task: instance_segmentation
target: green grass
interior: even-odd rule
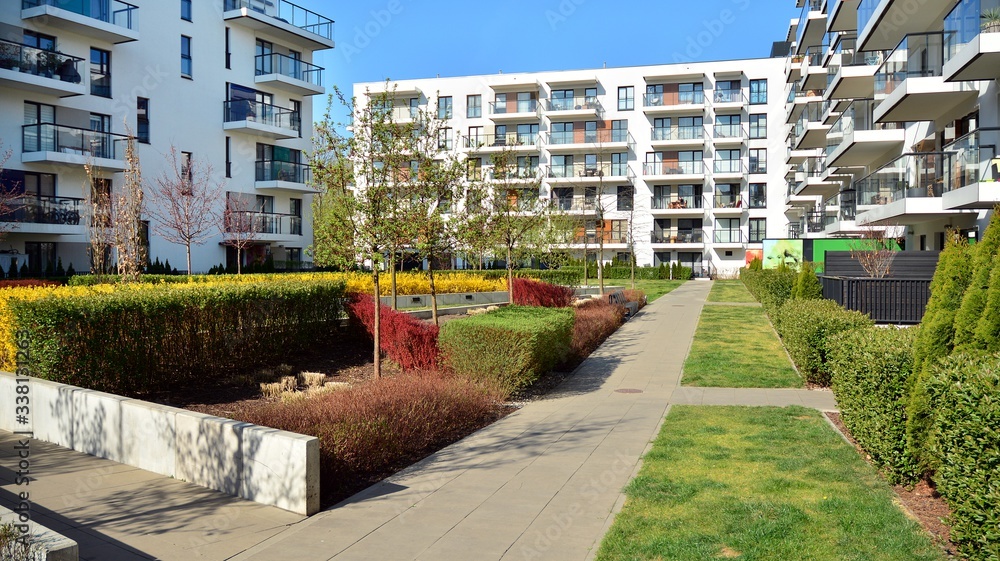
[[[802,408],[673,406],[637,477],[625,489],[627,501],[598,550],[597,561],[738,559],[743,561],[786,560],[928,561],[944,559],[927,534],[894,505],[894,494],[863,459],[825,423],[818,411]]]
[[[742,281],[736,280],[715,281],[707,300],[709,302],[755,303],[756,301],[746,288]]]
[[[704,306],[690,352],[684,364],[682,385],[706,387],[767,388],[803,388],[803,381],[790,362],[780,341],[775,334],[763,309],[757,307]]]
[[[648,302],[652,302],[658,298],[672,291],[687,281],[667,280],[637,280],[635,284],[637,289],[642,291],[646,294]],[[631,286],[630,281],[627,279],[623,281],[614,281],[628,288]]]

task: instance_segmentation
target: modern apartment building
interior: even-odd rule
[[[12,154],[0,178],[4,187],[22,194],[16,209],[1,218],[11,230],[0,244],[0,266],[6,270],[14,259],[38,273],[57,259],[81,272],[89,268],[87,189],[108,193],[123,182],[125,125],[134,132],[144,180],[151,182],[169,167],[165,156],[174,148],[182,162],[210,162],[219,181],[225,181],[224,195],[251,225],[254,241],[244,260],[272,259],[294,265],[304,259],[303,251],[311,242],[309,169],[302,152],[311,148],[312,96],[324,94],[323,69],[311,63],[314,51],[334,48],[332,20],[283,0],[83,0],[6,0],[0,4],[0,115],[0,138]],[[230,233],[219,232],[203,245],[194,248],[192,269],[197,272],[235,259],[235,251],[223,245]],[[185,248],[168,242],[149,228],[149,257],[183,268]],[[93,167],[93,182],[88,181],[85,164]]]
[[[786,233],[784,154],[785,147],[784,58],[407,80],[388,84],[394,92],[393,111],[404,121],[419,107],[437,112],[449,126],[441,146],[458,151],[471,167],[489,176],[492,155],[501,150],[515,150],[520,173],[541,179],[540,196],[551,200],[560,211],[579,216],[582,227],[571,249],[581,258],[585,247],[592,258],[597,256],[598,235],[604,235],[602,262],[627,258],[630,215],[638,265],[679,263],[692,267],[698,275],[733,273],[746,262],[747,249],[761,249],[764,237],[783,237]],[[353,87],[357,99],[386,90],[387,83],[360,83]]]
[[[799,16],[791,21],[787,39],[793,51],[785,69],[788,86],[787,123],[794,125],[789,134],[789,183],[787,199],[791,236],[852,236],[869,225],[888,228],[905,237],[907,250],[940,250],[948,229],[956,229],[973,238],[985,227],[990,211],[1000,200],[1000,177],[996,149],[1000,135],[1000,101],[996,78],[1000,75],[1000,22],[988,14],[1000,9],[1000,0],[798,0]]]

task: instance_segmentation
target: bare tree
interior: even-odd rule
[[[175,147],[171,147],[169,154],[165,156],[167,168],[156,180],[150,192],[151,203],[149,210],[155,232],[168,242],[185,246],[188,275],[192,274],[191,247],[205,244],[218,228],[219,220],[219,209],[225,186],[224,182],[217,182],[213,179],[214,171],[210,163],[199,160],[182,162]]]
[[[860,224],[862,234],[860,238],[850,244],[850,253],[852,258],[857,260],[871,278],[884,278],[889,273],[898,248],[894,238],[888,237],[887,232],[895,226],[878,227],[869,223]]]
[[[224,244],[235,249],[236,253],[237,274],[242,274],[242,259],[247,249],[254,245],[263,226],[261,222],[264,218],[257,210],[255,204],[250,195],[240,193],[228,192],[222,218],[222,231],[224,239]]]
[[[140,161],[135,151],[135,138],[126,125],[127,135],[125,151],[126,166],[122,188],[113,205],[114,218],[113,225],[114,238],[117,249],[118,272],[123,282],[138,282],[146,262],[146,253],[142,234],[143,190]]]
[[[11,184],[0,184],[0,240],[5,239],[7,235],[15,228],[19,212],[24,208],[22,196],[23,186],[19,186]],[[0,138],[0,171],[1,173],[12,155],[12,149],[2,149],[3,142]]]
[[[85,165],[86,184],[83,189],[86,197],[84,207],[84,217],[88,232],[88,251],[90,258],[90,273],[100,279],[110,271],[111,252],[115,239],[113,228],[112,183],[110,179],[99,177],[99,172],[90,162]]]

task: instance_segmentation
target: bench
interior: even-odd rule
[[[617,290],[605,295],[609,303],[623,306],[626,310],[626,319],[630,318],[638,312],[638,303],[627,300],[622,290]]]

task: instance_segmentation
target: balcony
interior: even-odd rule
[[[705,128],[702,124],[698,126],[681,126],[655,127],[651,129],[651,143],[653,147],[673,147],[688,146],[693,147],[704,146],[706,137],[705,132]]]
[[[867,166],[883,162],[892,155],[899,153],[903,146],[905,133],[902,126],[896,123],[887,123],[881,124],[874,122],[875,101],[870,99],[860,99],[851,103],[834,124],[828,135],[826,164],[835,167],[846,167]]]
[[[790,84],[798,84],[801,78],[802,72],[802,63],[804,59],[804,55],[791,55],[786,63],[786,71],[785,69],[786,82]]]
[[[713,142],[717,145],[729,145],[734,144],[739,145],[745,142],[748,137],[747,129],[741,124],[715,124],[713,130]]]
[[[706,104],[706,100],[703,91],[691,91],[687,92],[676,92],[648,93],[643,95],[643,109],[646,114],[660,114],[664,113],[698,111],[704,110]]]
[[[835,55],[839,55],[839,67],[829,83],[825,95],[826,99],[855,99],[872,98],[874,94],[875,73],[891,53],[887,51],[858,51],[856,45],[856,40],[853,36],[839,40],[835,49]]]
[[[826,232],[827,227],[833,225],[836,220],[836,215],[829,215],[823,210],[809,212],[806,216],[806,231],[810,234],[822,234]]]
[[[632,143],[628,131],[624,129],[601,129],[597,130],[580,130],[551,132],[547,134],[546,144],[549,152],[572,152],[596,146],[609,149],[617,147],[624,151]]]
[[[910,153],[902,156],[854,183],[859,222],[870,224],[900,223],[905,224],[933,220],[962,212],[946,210],[943,205],[942,196],[945,189],[946,172],[950,167],[951,155],[944,153]]]
[[[857,29],[860,49],[865,51],[891,49],[907,35],[922,32],[939,27],[942,20],[954,4],[955,0],[922,0],[916,3],[911,0],[861,0],[857,13]]]
[[[80,166],[88,165],[100,169],[120,171],[125,170],[124,147],[120,145],[128,139],[125,135],[93,131],[81,128],[54,124],[37,124],[22,126],[22,163],[42,163],[65,164]]]
[[[541,136],[537,133],[525,133],[509,132],[500,134],[486,134],[463,137],[464,147],[477,152],[493,152],[507,150],[518,152],[522,151],[529,152],[538,151]]]
[[[713,214],[720,216],[740,216],[743,212],[747,210],[747,206],[746,202],[739,194],[723,193],[716,193],[713,198]]]
[[[627,165],[619,164],[595,163],[575,163],[563,165],[550,165],[547,176],[550,183],[616,183],[630,181],[630,174]]]
[[[807,47],[802,65],[801,78],[799,85],[799,89],[806,91],[810,90],[823,91],[827,86],[829,81],[828,76],[828,70],[824,65],[824,57],[828,49],[828,45],[823,44]]]
[[[300,193],[316,193],[315,189],[311,186],[312,178],[311,168],[308,164],[271,160],[260,160],[255,163],[255,189],[267,190],[290,191]]]
[[[651,212],[656,215],[673,216],[702,216],[704,213],[704,198],[701,193],[686,195],[681,195],[672,193],[670,194],[651,197]]]
[[[828,3],[828,31],[835,32],[857,31],[857,11],[860,0],[830,0]]]
[[[742,159],[736,160],[716,160],[713,164],[713,174],[716,180],[735,179],[741,179],[745,177],[747,173],[747,169]]]
[[[34,20],[46,27],[52,27],[87,36],[111,43],[123,43],[138,40],[138,7],[118,0],[22,0],[21,16],[22,20]]]
[[[876,122],[940,121],[971,110],[978,96],[978,88],[967,82],[946,83],[943,78],[944,37],[941,32],[907,35],[875,73],[875,98],[879,103],[875,113]]]
[[[824,124],[822,102],[812,102],[806,106],[800,115],[794,130],[794,140],[791,149],[798,150],[825,148],[827,141],[827,134],[832,126]]]
[[[704,243],[704,231],[701,229],[684,229],[673,228],[669,229],[654,230],[651,235],[651,244],[664,244],[683,245],[691,247],[701,247]]]
[[[990,80],[1000,76],[1000,22],[984,19],[983,14],[990,10],[1000,10],[1000,0],[961,0],[944,20],[945,58],[943,73],[945,80],[949,82],[967,80]]]
[[[698,181],[703,180],[706,172],[704,161],[700,159],[695,161],[678,161],[648,162],[644,164],[643,170],[643,174],[647,181],[685,182]]]
[[[84,201],[80,198],[39,196],[27,195],[8,203],[10,211],[0,216],[0,221],[14,224],[10,228],[11,233],[71,235],[83,235],[85,227],[81,225],[82,208]]]
[[[586,196],[582,197],[578,196],[561,196],[553,198],[553,203],[556,210],[567,212],[579,212],[584,213],[595,212],[597,209],[596,193],[594,196]]]
[[[714,91],[712,97],[712,105],[716,112],[726,112],[727,110],[738,111],[742,110],[747,104],[748,100],[741,89],[720,89]]]
[[[0,85],[36,93],[61,97],[86,94],[87,90],[80,73],[84,59],[58,52],[44,50],[8,41],[0,40]]]
[[[789,93],[788,103],[786,105],[786,124],[795,124],[801,116],[804,111],[812,104],[822,105],[823,101],[822,94],[812,90],[803,91],[798,89],[796,84]]]
[[[274,53],[266,55],[256,55],[255,60],[255,83],[265,85],[294,94],[307,96],[324,94],[325,90],[322,84],[323,68],[280,53]]]
[[[604,111],[603,107],[595,96],[548,99],[546,105],[546,110],[551,113],[559,113],[559,119],[572,117],[591,118],[601,118]]]
[[[717,246],[729,247],[736,248],[745,246],[748,243],[746,235],[739,229],[717,229],[713,231],[713,243]]]
[[[285,0],[225,0],[223,19],[256,30],[263,31],[285,44],[305,46],[311,50],[333,49],[335,45],[334,37],[334,21]]]
[[[821,43],[827,30],[827,16],[823,9],[824,0],[803,0],[796,30],[796,54],[803,54],[807,48]]]
[[[299,112],[286,108],[250,100],[233,100],[224,102],[224,130],[241,131],[251,135],[275,139],[283,139],[298,138],[300,134],[300,119]]]
[[[489,102],[489,109],[490,118],[495,121],[526,120],[534,120],[540,118],[539,107],[537,100],[533,99],[529,100],[509,100],[505,102]]]
[[[1000,201],[1000,160],[997,159],[996,146],[1000,145],[1000,129],[991,128],[979,130],[956,140],[943,148],[950,158],[944,190],[943,198],[944,209],[993,209]]]
[[[239,237],[245,239],[252,235],[256,241],[284,241],[290,239],[295,239],[303,235],[301,216],[269,212],[236,210],[227,212],[224,221],[224,236],[227,240]]]

